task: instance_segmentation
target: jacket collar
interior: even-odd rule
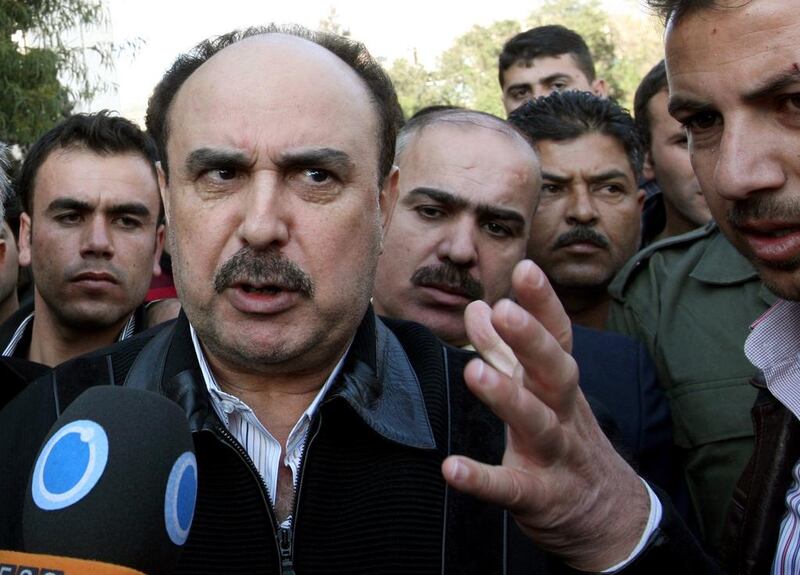
[[[361,322],[340,373],[326,401],[339,397],[345,400],[362,420],[378,434],[392,441],[411,447],[430,449],[436,448],[419,381],[411,363],[397,338],[374,314],[370,307]],[[143,349],[127,376],[125,385],[158,391],[176,402],[184,408],[193,431],[202,429],[217,421],[208,401],[207,392],[190,337],[188,320],[182,312],[177,321],[171,326],[159,332]]]
[[[717,229],[703,254],[690,273],[690,277],[702,283],[714,286],[726,286],[740,284],[751,281],[759,281],[758,273],[752,265],[742,254],[738,252],[722,233]],[[762,283],[758,292],[760,298],[768,305],[773,305],[778,298]]]

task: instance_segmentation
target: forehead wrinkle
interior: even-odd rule
[[[370,138],[376,166],[379,153],[380,119],[366,83],[343,61],[331,52],[307,40],[282,34],[270,34],[248,38],[225,48],[210,58],[191,74],[179,89],[168,112],[167,125],[169,129],[167,148],[172,148],[178,136],[196,140],[210,129],[214,137],[237,138],[229,144],[238,147],[244,144],[261,148],[263,143],[272,144],[269,124],[276,121],[296,122],[295,134],[306,134],[314,139],[295,138],[297,145],[308,144],[315,145],[334,140],[338,133],[333,127],[323,132],[318,121],[313,125],[301,121],[321,105],[323,91],[329,112],[335,105],[337,116],[359,116],[360,122],[352,124],[363,127],[348,133],[348,142]],[[253,75],[252,68],[275,69],[279,72],[291,70],[294,82],[283,81],[287,74]],[[237,129],[236,124],[224,130],[217,127],[222,121],[240,123],[247,114],[259,114]],[[301,90],[303,84],[324,85],[324,90]],[[232,117],[220,117],[221,110],[235,111]],[[370,109],[369,122],[364,121],[364,110],[367,105]],[[266,93],[260,106],[256,105],[257,95]],[[190,131],[185,130],[182,125],[189,125]]]
[[[723,20],[711,16],[710,11],[695,12],[681,20],[676,25],[672,23],[668,26],[666,36],[666,54],[668,77],[670,60],[678,58],[694,49],[703,50],[706,55],[700,62],[707,62],[706,66],[701,66],[693,72],[718,72],[717,68],[721,65],[735,64],[769,54],[782,47],[792,48],[797,46],[797,38],[785,37],[791,34],[792,29],[799,30],[793,35],[800,36],[800,26],[795,20],[778,19],[768,16],[763,16],[757,19],[764,25],[762,29],[747,28],[743,31],[740,26],[734,26],[735,36],[730,35],[723,11],[713,10],[716,16],[722,14]],[[677,42],[674,37],[688,35],[696,48],[687,47],[685,41]],[[713,27],[714,31],[711,35],[698,33],[700,27]],[[727,18],[736,18],[741,16],[728,13]],[[760,41],[760,36],[766,36],[766,41]],[[751,16],[749,10],[743,16]]]

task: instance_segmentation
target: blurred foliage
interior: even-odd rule
[[[0,0],[0,140],[26,148],[55,123],[70,113],[75,103],[82,100],[89,100],[99,91],[107,87],[98,72],[112,67],[114,52],[120,48],[110,43],[96,42],[87,44],[83,38],[84,30],[106,25],[107,15],[100,0]],[[93,70],[87,63],[88,52],[100,64]]]
[[[454,41],[453,45],[439,57],[433,69],[428,69],[415,58],[395,60],[388,69],[407,117],[425,106],[439,104],[459,105],[504,116],[498,79],[498,57],[505,41],[523,30],[546,24],[561,24],[581,34],[592,52],[598,76],[604,78],[609,85],[611,95],[628,108],[632,108],[632,99],[639,81],[663,55],[661,27],[655,19],[648,19],[640,15],[634,0],[629,0],[630,8],[626,14],[610,16],[602,7],[599,0],[546,0],[524,22],[510,20],[498,21],[485,26],[475,26]]]

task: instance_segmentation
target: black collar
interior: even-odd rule
[[[420,385],[409,359],[396,337],[374,314],[370,307],[365,315],[357,331],[340,373],[326,401],[339,397],[343,398],[369,427],[385,438],[410,447],[433,449],[435,444]],[[158,391],[184,407],[193,430],[197,431],[207,426],[213,410],[209,409],[208,396],[191,340],[189,322],[182,312],[175,324],[160,331],[142,350],[127,376],[125,385]]]

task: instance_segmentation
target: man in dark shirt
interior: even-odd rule
[[[51,367],[71,358],[108,345],[143,329],[146,319],[142,303],[153,274],[161,273],[158,263],[163,244],[164,227],[160,222],[161,211],[155,170],[156,150],[152,140],[130,121],[101,112],[93,115],[75,115],[62,122],[44,135],[30,148],[22,167],[17,187],[24,210],[20,218],[19,263],[31,268],[35,286],[33,301],[20,308],[0,326],[0,353]]]

